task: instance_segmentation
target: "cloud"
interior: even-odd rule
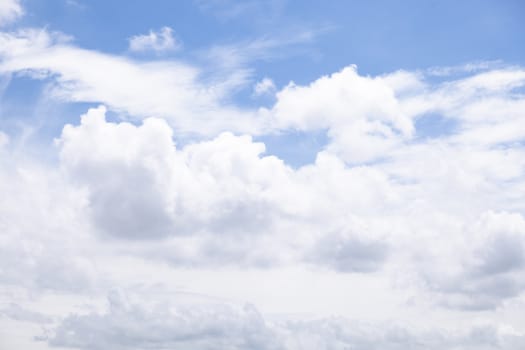
[[[96,269],[93,263],[82,251],[87,248],[89,225],[81,218],[85,201],[81,193],[66,185],[64,179],[60,175],[37,163],[20,159],[12,150],[0,150],[0,190],[2,194],[0,201],[0,282],[4,287],[19,286],[40,292],[49,291],[64,291],[80,293],[89,292],[94,286],[96,279]]]
[[[425,267],[421,272],[426,275],[431,288],[440,294],[442,304],[449,307],[458,307],[473,310],[483,310],[490,309],[500,306],[503,301],[521,294],[525,288],[525,280],[522,276],[525,269],[525,221],[520,214],[487,212],[482,215],[479,220],[470,226],[467,232],[463,232],[464,245],[454,248],[455,256],[452,261],[445,263],[444,259],[451,259],[449,255],[439,257],[441,261],[446,265],[439,269]]]
[[[105,107],[89,110],[82,118],[81,127],[65,126],[60,141],[63,166],[75,182],[88,185],[93,221],[106,233],[122,237],[161,236],[169,232],[171,219],[168,212],[172,204],[168,196],[172,172],[169,164],[175,160],[175,148],[171,141],[172,131],[163,120],[147,119],[142,127],[138,128],[128,123],[112,124],[105,121]]]
[[[20,0],[0,0],[0,26],[4,26],[13,22],[24,14],[24,11],[22,6]]]
[[[265,78],[255,84],[254,89],[254,95],[257,96],[265,95],[274,93],[276,89],[274,82],[270,79],[269,78]]]
[[[0,149],[5,146],[9,143],[9,139],[8,135],[0,131]]]
[[[49,317],[41,313],[25,309],[19,305],[14,303],[10,303],[6,308],[0,309],[0,315],[3,315],[13,320],[18,321],[35,323],[40,324],[52,323],[52,318]]]
[[[259,158],[259,154],[264,150],[264,145],[252,143],[250,137],[236,137],[231,134],[222,134],[214,140],[191,145],[178,152],[172,140],[172,129],[161,119],[146,119],[140,127],[125,123],[114,124],[105,121],[105,107],[89,110],[82,118],[80,127],[66,126],[59,141],[63,167],[74,181],[87,186],[94,220],[101,229],[111,235],[126,237],[157,237],[169,234],[183,234],[208,230],[215,232],[249,231],[268,226],[266,213],[272,205],[265,203],[263,186],[270,181],[263,174],[275,170],[282,172],[288,171],[280,161],[272,157]]]
[[[413,349],[479,349],[511,349],[518,344],[522,344],[524,340],[522,335],[517,337],[499,332],[495,326],[485,326],[473,327],[469,330],[458,331],[454,332],[446,329],[438,329],[425,330],[414,327],[405,327],[392,324],[365,324],[339,318],[331,319],[323,319],[304,322],[290,322],[288,328],[290,340],[287,349],[361,349],[365,350],[380,349],[390,350]]]
[[[117,56],[81,49],[68,44],[64,35],[38,30],[25,30],[14,33],[0,33],[0,73],[23,73],[34,79],[48,80],[49,85],[46,91],[53,97],[61,101],[106,103],[112,109],[139,119],[153,116],[166,119],[178,132],[193,135],[213,135],[221,131],[240,131],[254,133],[261,128],[265,122],[253,114],[222,102],[227,96],[229,91],[239,83],[235,75],[228,76],[225,80],[209,79],[203,82],[198,68],[175,60],[167,61],[140,62]],[[81,63],[87,61],[91,62],[89,66]]]
[[[264,155],[264,144],[255,142],[249,137],[224,133],[212,140],[193,143],[179,149],[174,145],[172,129],[160,119],[146,119],[140,127],[127,123],[112,123],[105,120],[105,108],[101,107],[84,115],[79,126],[66,125],[58,142],[61,155],[61,165],[72,182],[87,189],[88,212],[97,228],[107,237],[148,240],[163,239],[162,247],[150,246],[129,252],[176,265],[205,266],[213,265],[272,266],[303,261],[345,273],[365,272],[376,273],[401,251],[412,255],[429,254],[415,274],[423,279],[431,293],[436,293],[437,302],[447,306],[469,309],[489,309],[497,307],[505,300],[518,296],[523,290],[523,283],[513,275],[522,271],[522,246],[515,236],[498,236],[494,243],[483,235],[469,241],[449,241],[442,247],[433,243],[441,234],[440,230],[448,230],[451,236],[466,237],[463,226],[472,224],[465,218],[488,208],[475,203],[504,204],[506,196],[511,200],[513,191],[497,184],[501,180],[520,179],[524,165],[521,151],[515,154],[498,151],[465,151],[462,145],[433,144],[407,145],[382,164],[375,166],[348,166],[339,158],[329,152],[320,152],[314,164],[293,170],[276,157]],[[411,243],[421,229],[428,232],[414,247]],[[470,200],[456,201],[456,193],[469,194]],[[494,273],[502,269],[510,269],[507,274]],[[436,263],[441,260],[455,263]],[[406,260],[407,267],[414,263]]]
[[[291,83],[276,94],[277,100],[270,113],[275,119],[275,123],[281,128],[293,128],[304,131],[326,129],[329,136],[333,142],[328,146],[332,151],[342,155],[349,162],[364,162],[375,159],[413,135],[414,129],[411,118],[401,108],[400,102],[396,99],[395,92],[381,77],[373,78],[360,76],[354,66],[350,66],[334,74],[320,78],[307,86],[301,86]]]
[[[153,51],[157,53],[172,51],[179,49],[181,47],[181,43],[173,36],[173,29],[169,27],[163,27],[158,31],[154,31],[150,30],[149,34],[132,36],[129,40],[129,50],[136,52]]]
[[[273,120],[272,126],[278,129],[294,129],[303,131],[326,130],[330,141],[326,149],[338,155],[347,162],[354,164],[366,163],[388,158],[393,150],[400,150],[414,143],[419,135],[425,135],[429,130],[415,127],[420,118],[441,118],[454,121],[459,134],[450,133],[442,136],[442,140],[482,145],[493,145],[517,141],[524,137],[518,125],[523,117],[522,111],[523,97],[518,91],[525,83],[523,71],[520,67],[498,67],[478,72],[474,69],[472,74],[459,78],[451,77],[446,82],[430,83],[425,73],[401,71],[374,77],[359,75],[355,66],[349,66],[331,75],[322,77],[307,85],[297,85],[292,82],[276,93],[276,102],[272,108],[261,110]],[[506,116],[505,121],[501,121],[501,113]]]
[[[338,271],[343,272],[372,272],[378,270],[385,261],[387,257],[388,247],[384,241],[370,239],[366,234],[357,235],[353,234],[345,227],[342,231],[332,234],[328,234],[320,239],[314,246],[310,253],[311,259],[320,264],[325,264]]]
[[[109,295],[109,310],[103,314],[71,315],[62,321],[49,341],[52,346],[86,349],[188,349],[214,349],[218,348],[229,349],[281,349],[274,333],[267,326],[259,312],[251,304],[238,309],[225,305],[206,305],[194,307],[172,307],[168,304],[153,305],[151,309],[139,304],[130,304],[122,293],[114,292]]]
[[[281,286],[280,268],[299,267],[334,280],[334,291],[346,294],[345,283],[352,283],[362,294],[378,293],[375,310],[385,318],[410,300],[409,312],[437,315],[436,321],[401,315],[433,327],[444,313],[455,320],[472,317],[472,311],[488,319],[497,319],[500,312],[518,313],[525,286],[523,196],[525,165],[523,118],[525,76],[521,67],[466,68],[459,77],[450,72],[437,82],[424,71],[401,71],[374,77],[363,75],[353,65],[304,85],[291,83],[277,91],[268,80],[260,82],[262,91],[273,91],[276,103],[268,108],[252,109],[236,107],[229,100],[237,80],[203,79],[203,68],[171,60],[146,62],[77,48],[64,36],[43,31],[29,30],[0,34],[1,72],[44,80],[52,97],[66,101],[94,101],[108,106],[90,109],[78,122],[65,125],[47,162],[17,156],[15,135],[0,134],[0,157],[0,282],[7,291],[19,288],[36,294],[61,293],[80,299],[114,285],[141,285],[146,280],[179,282],[177,273],[210,271],[211,283],[192,280],[187,284],[209,287],[212,292],[227,284],[237,298],[263,293],[269,299],[280,292],[263,289],[249,277],[257,271]],[[523,338],[503,333],[496,326],[459,332],[440,331],[422,332],[392,326],[369,328],[346,321],[325,319],[282,323],[252,321],[252,311],[216,308],[208,310],[167,308],[159,310],[113,300],[108,312],[72,313],[49,338],[50,344],[87,348],[130,348],[130,332],[141,346],[209,348],[213,341],[235,349],[248,344],[254,348],[401,348],[517,348]],[[253,136],[294,132],[326,132],[329,142],[317,152],[314,162],[293,169]],[[260,41],[246,51],[231,50],[243,63],[275,43]],[[424,118],[452,121],[455,128],[433,133],[432,124],[418,123]],[[311,292],[322,307],[332,302],[322,292],[326,286],[313,283]],[[353,312],[360,307],[360,298],[354,296],[345,312]],[[108,117],[108,110],[122,113],[116,121]],[[252,322],[258,326],[251,332],[240,326]],[[283,313],[294,308],[282,302]],[[227,328],[214,321],[226,319]]]
[[[169,240],[155,253],[146,248],[144,254],[179,264],[201,265],[218,264],[276,265],[286,261],[301,261],[306,250],[321,250],[311,261],[346,272],[373,272],[380,266],[385,258],[386,245],[376,233],[363,233],[333,237],[330,232],[349,229],[338,217],[348,217],[348,211],[360,212],[365,208],[389,201],[393,191],[384,175],[367,168],[349,169],[336,157],[326,154],[319,155],[316,164],[294,170],[277,157],[264,155],[265,146],[249,137],[223,133],[212,140],[192,143],[178,149],[173,140],[173,131],[163,120],[151,118],[136,126],[129,123],[113,123],[105,120],[105,107],[99,107],[82,116],[79,126],[66,125],[57,143],[60,153],[61,166],[70,181],[86,191],[88,203],[87,213],[102,236],[116,238],[150,240]],[[334,262],[333,249],[338,250]],[[316,239],[313,247],[310,242],[312,237]]]
[[[383,349],[387,350],[414,349],[513,349],[525,345],[525,336],[494,324],[480,324],[453,331],[445,328],[426,329],[422,327],[398,325],[391,322],[377,323],[366,323],[338,317],[304,320],[287,319],[270,322],[252,305],[245,305],[242,309],[229,305],[207,303],[193,306],[189,309],[185,306],[177,306],[167,303],[148,305],[128,302],[126,294],[114,292],[109,295],[109,307],[104,313],[72,314],[64,319],[47,339],[50,345],[59,347],[64,346],[81,349],[196,349],[214,349],[218,347],[230,349],[284,349],[288,350],[309,349]]]
[[[276,102],[271,108],[251,109],[237,107],[230,103],[231,95],[247,82],[251,72],[245,68],[248,61],[275,56],[275,49],[310,40],[313,34],[306,32],[300,35],[279,40],[268,38],[236,45],[213,47],[206,51],[208,66],[190,65],[177,60],[140,62],[123,57],[84,50],[69,44],[63,34],[34,30],[23,30],[15,33],[3,33],[0,37],[2,44],[0,72],[25,74],[35,79],[46,79],[49,83],[48,92],[56,98],[69,101],[103,103],[113,110],[125,113],[136,119],[143,119],[151,116],[166,119],[178,133],[211,136],[226,131],[258,135],[293,129],[304,131],[326,130],[330,141],[326,148],[354,165],[384,159],[391,151],[410,143],[426,131],[415,128],[415,122],[433,113],[446,120],[454,120],[461,132],[456,141],[504,143],[517,141],[523,136],[519,127],[522,100],[520,93],[508,95],[523,86],[524,78],[522,68],[500,66],[471,73],[458,79],[447,75],[448,81],[435,83],[429,81],[425,72],[399,72],[373,77],[360,75],[354,65],[303,86],[291,83],[275,93]],[[504,110],[508,118],[503,124],[490,112]],[[258,89],[272,89],[271,84],[263,80]],[[89,67],[77,63],[87,60],[91,62]]]

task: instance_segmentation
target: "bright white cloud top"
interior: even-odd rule
[[[171,27],[131,37],[126,53],[104,52],[83,47],[66,33],[23,26],[0,32],[1,109],[10,110],[9,90],[18,80],[43,84],[38,103],[43,106],[75,105],[84,112],[60,116],[55,132],[33,124],[34,120],[0,112],[0,349],[93,349],[97,350],[166,349],[477,349],[519,349],[525,347],[525,147],[525,68],[499,61],[368,74],[351,64],[306,82],[279,83],[270,76],[255,80],[241,49],[228,65],[208,60],[215,55],[198,51],[198,59],[129,57],[130,51],[161,53],[178,48]],[[326,136],[311,162],[293,166],[283,151],[318,133]],[[18,2],[0,1],[0,23],[10,23],[25,12]],[[264,140],[285,138],[281,151],[272,153]],[[57,121],[47,114],[36,119],[47,125]],[[235,97],[241,89],[248,94],[249,103]]]

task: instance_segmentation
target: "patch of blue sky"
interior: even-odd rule
[[[283,160],[288,165],[294,168],[298,168],[305,165],[314,163],[318,152],[322,151],[329,141],[325,130],[320,130],[311,132],[295,131],[290,131],[269,135],[254,137],[254,141],[263,142],[266,146],[266,150],[265,155],[273,155]]]
[[[74,36],[79,46],[114,53],[127,51],[127,38],[166,26],[172,27],[175,33],[184,43],[184,50],[179,56],[189,55],[196,50],[203,50],[214,45],[222,45],[264,38],[294,38],[310,32],[313,36],[300,53],[274,64],[270,61],[254,62],[255,69],[281,83],[293,80],[298,83],[306,83],[320,76],[334,72],[349,64],[357,64],[363,74],[380,74],[399,69],[417,69],[435,66],[456,65],[475,60],[494,60],[503,59],[508,63],[520,63],[525,59],[525,49],[515,44],[525,29],[523,18],[525,3],[517,0],[490,1],[486,0],[444,1],[392,1],[382,0],[360,1],[327,1],[321,7],[317,1],[249,1],[245,2],[225,1],[175,1],[160,0],[153,3],[138,2],[63,0],[27,0],[28,15],[22,19],[23,24],[46,25],[53,30],[59,30]]]
[[[32,146],[32,150],[50,150],[53,140],[60,135],[65,123],[78,124],[80,115],[85,113],[88,108],[99,105],[99,103],[79,103],[65,102],[51,97],[48,93],[49,79],[35,80],[25,75],[14,75],[5,86],[0,97],[0,129],[10,135],[11,142],[20,147]]]
[[[419,117],[415,120],[415,124],[416,134],[415,141],[425,140],[442,137],[454,134],[460,126],[459,122],[456,119],[444,117],[444,116],[438,113],[429,113]]]
[[[2,129],[11,135],[19,133],[24,124],[28,124],[31,119],[35,116],[35,110],[40,103],[43,90],[45,84],[28,76],[18,75],[13,74],[10,77],[4,76],[4,87],[0,99],[0,118]]]
[[[517,98],[523,99],[524,97],[525,99],[525,85],[521,85],[521,86],[514,87],[512,90],[513,95]],[[525,114],[525,111],[524,112]]]

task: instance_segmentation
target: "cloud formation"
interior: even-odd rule
[[[59,325],[54,334],[48,341],[53,346],[86,349],[186,349],[214,349],[218,347],[226,349],[281,349],[272,330],[268,328],[259,312],[251,304],[238,309],[225,305],[211,305],[173,308],[168,305],[154,305],[152,309],[139,304],[130,304],[122,293],[115,291],[109,295],[109,310],[102,314],[70,315]]]
[[[66,346],[81,349],[214,349],[218,347],[228,349],[281,349],[285,350],[314,349],[346,349],[351,348],[367,350],[378,349],[392,350],[403,349],[506,349],[510,350],[525,345],[525,336],[509,329],[499,329],[490,323],[454,331],[444,328],[432,330],[426,330],[420,327],[401,326],[394,323],[379,324],[359,322],[339,317],[298,321],[266,321],[254,306],[246,305],[242,308],[218,304],[206,304],[190,308],[165,304],[149,306],[130,303],[122,293],[114,292],[109,295],[109,307],[104,313],[73,314],[64,319],[47,339],[50,345],[60,347]]]
[[[21,5],[20,0],[0,0],[0,26],[4,26],[13,22],[24,14],[24,11]]]
[[[173,51],[179,49],[181,46],[180,42],[173,36],[173,29],[169,27],[163,27],[158,31],[150,30],[149,34],[140,35],[132,36],[129,40],[129,50],[134,52],[138,52],[151,51],[158,53]]]
[[[68,43],[68,38],[59,33],[50,33],[44,30],[27,29],[12,33],[0,33],[0,74],[23,73],[35,79],[49,80],[49,87],[46,91],[52,97],[61,101],[105,103],[113,109],[139,120],[151,116],[164,118],[180,133],[194,135],[208,135],[223,131],[240,131],[254,133],[263,122],[253,115],[244,113],[237,107],[221,103],[231,89],[239,84],[238,76],[232,74],[223,80],[211,79],[204,84],[200,76],[200,69],[179,61],[159,61],[145,62],[135,61],[123,56],[116,56],[79,48]],[[90,61],[88,67],[82,62]]]
[[[0,73],[45,82],[44,96],[56,101],[96,103],[78,119],[69,118],[41,159],[31,154],[8,130],[0,130],[0,331],[22,323],[45,326],[40,345],[84,349],[346,349],[516,349],[524,346],[522,310],[525,287],[525,153],[524,148],[525,72],[522,67],[488,63],[419,71],[400,71],[374,76],[363,75],[352,65],[304,84],[291,82],[279,90],[269,77],[255,84],[255,94],[270,97],[273,104],[258,108],[234,104],[236,88],[250,86],[241,65],[278,43],[262,39],[244,47],[226,46],[209,49],[208,57],[225,58],[219,74],[208,77],[206,67],[176,59],[146,61],[84,49],[74,44],[68,36],[34,28],[0,33]],[[326,133],[327,143],[315,150],[314,161],[295,168],[261,139],[289,134]],[[178,46],[170,28],[130,38],[130,51],[166,51]],[[181,292],[220,299],[217,303],[172,304],[170,297]],[[100,308],[107,290],[121,287],[149,291],[133,299],[119,292],[109,293],[109,308]],[[24,11],[0,1],[0,23],[13,20]],[[304,308],[314,313],[312,303],[324,310],[340,310],[344,317],[294,314]],[[253,298],[264,306],[232,306]],[[370,323],[349,319],[353,313],[370,317]],[[39,312],[30,308],[40,302]]]

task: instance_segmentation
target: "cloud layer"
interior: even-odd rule
[[[524,68],[496,62],[416,71],[398,71],[375,76],[363,75],[354,64],[304,84],[291,82],[280,87],[268,77],[253,85],[247,70],[238,68],[271,45],[262,40],[243,51],[235,46],[211,49],[207,57],[229,57],[226,62],[212,62],[210,67],[175,59],[128,58],[130,51],[168,52],[178,46],[170,27],[129,38],[130,50],[121,56],[81,48],[66,35],[42,29],[22,29],[0,33],[0,73],[7,83],[21,77],[43,83],[42,100],[65,104],[94,103],[80,116],[68,115],[51,142],[41,141],[42,150],[35,150],[20,136],[0,123],[0,339],[23,338],[37,349],[59,347],[92,349],[517,349],[525,345],[522,311],[525,301],[525,233]],[[326,135],[327,143],[316,148],[314,161],[294,168],[283,154],[260,140],[283,137],[292,133],[306,138],[313,133]],[[7,25],[24,13],[18,2],[0,1],[0,25]],[[267,98],[265,107],[235,104],[235,93],[253,88],[253,98]],[[27,333],[7,337],[15,328]],[[296,147],[290,137],[285,147]]]
[[[48,340],[52,346],[71,347],[82,349],[214,349],[218,347],[226,349],[285,349],[289,350],[308,349],[344,349],[353,348],[362,350],[383,349],[387,350],[408,349],[510,349],[515,349],[525,345],[525,336],[510,329],[499,328],[489,324],[474,326],[464,330],[449,330],[445,328],[430,330],[393,324],[375,324],[353,321],[338,317],[297,321],[266,321],[254,306],[248,304],[241,308],[222,304],[209,304],[204,307],[175,307],[165,304],[148,306],[130,303],[122,293],[112,292],[109,296],[109,307],[105,312],[80,315],[74,314],[66,317],[53,333],[41,339]]]

